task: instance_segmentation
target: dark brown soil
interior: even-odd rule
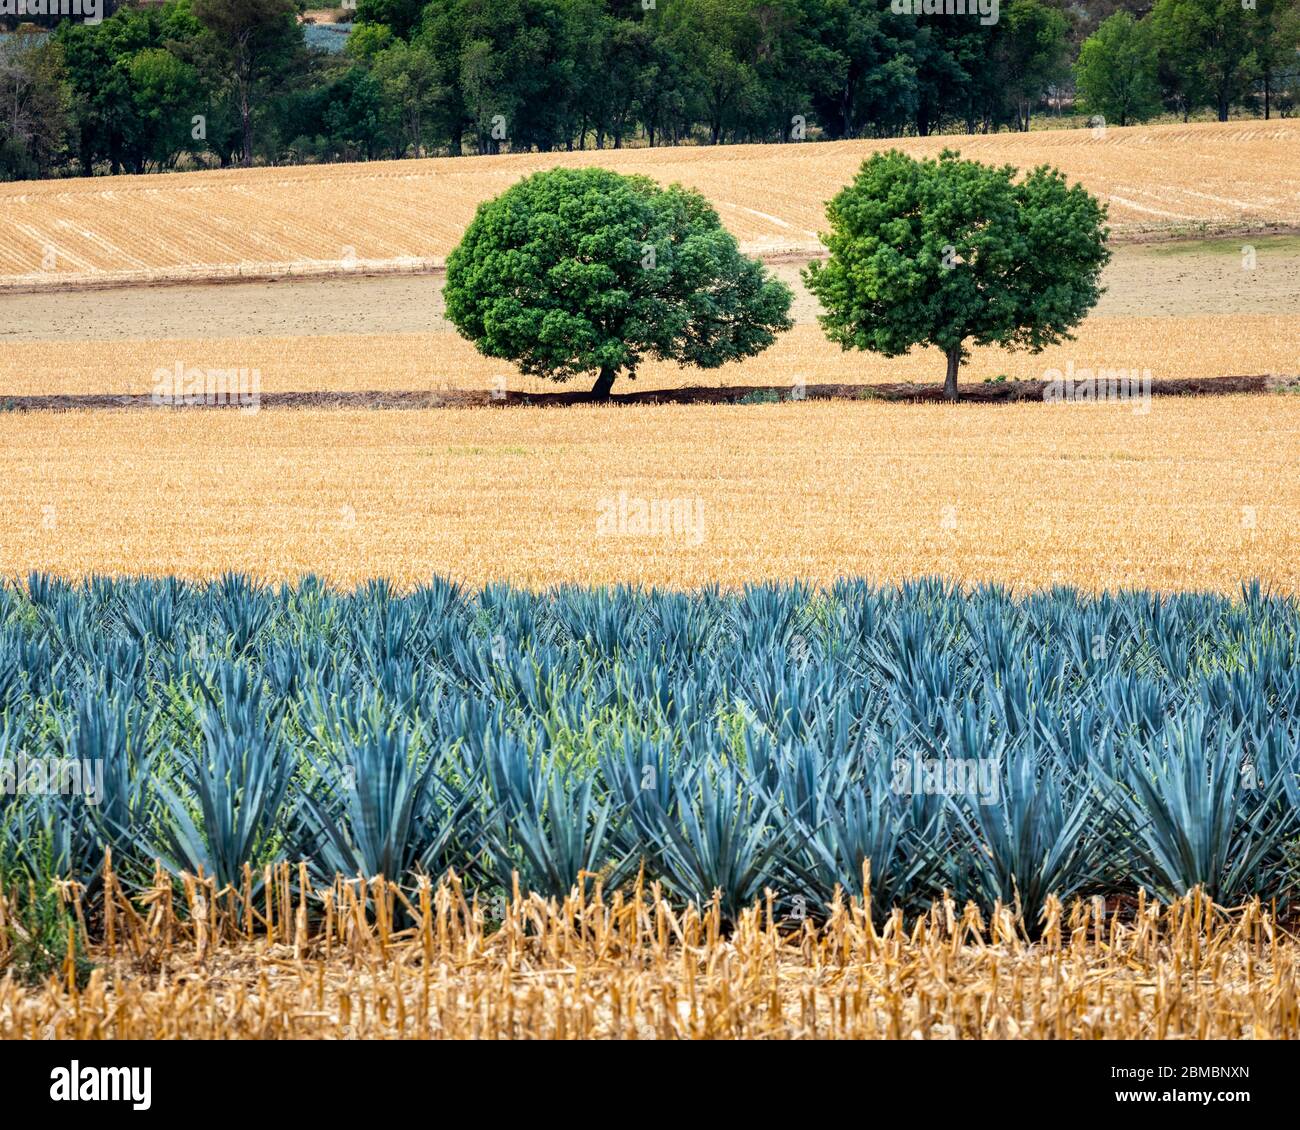
[[[509,407],[516,406],[558,407],[592,403],[589,392],[579,390],[533,393],[507,392],[503,397],[476,390],[435,391],[339,391],[269,392],[260,395],[259,408],[420,409],[451,407]],[[724,387],[688,387],[613,394],[607,402],[614,405],[765,403],[791,399],[789,386],[744,385]],[[1300,381],[1268,375],[1152,380],[1152,396],[1194,396],[1274,392],[1300,388]],[[154,408],[151,393],[122,395],[102,394],[31,395],[0,397],[0,412],[15,412]],[[904,383],[868,385],[838,384],[808,385],[801,399],[906,402],[942,402],[942,386]],[[1043,400],[1047,381],[1008,381],[960,385],[960,401],[971,403],[1002,403]],[[200,405],[186,407],[239,410],[238,404]]]

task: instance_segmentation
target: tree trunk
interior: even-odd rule
[[[961,357],[961,346],[959,345],[947,350],[947,369],[944,390],[945,399],[952,402],[956,402],[958,398],[957,378]]]
[[[605,365],[601,369],[591,393],[591,400],[608,400],[615,378],[615,370],[611,367]]]
[[[242,163],[244,168],[251,168],[253,160],[253,136],[251,116],[251,109],[246,98],[241,94],[241,104],[240,108],[241,120],[242,148]]]

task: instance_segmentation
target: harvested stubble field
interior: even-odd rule
[[[589,388],[590,381],[557,382],[520,375],[510,363],[481,356],[469,342],[450,332],[364,336],[262,337],[168,340],[20,342],[6,344],[0,354],[0,407],[5,396],[68,394],[145,394],[157,390],[156,371],[249,369],[259,372],[261,392],[490,390],[496,388],[530,394]],[[975,348],[963,381],[1004,376],[1014,380],[1042,380],[1050,369],[1148,371],[1153,379],[1300,373],[1300,319],[1296,314],[1186,317],[1113,317],[1088,319],[1075,338],[1036,355],[990,347]],[[920,348],[899,359],[842,350],[829,343],[816,325],[796,325],[760,356],[704,372],[665,362],[648,362],[633,380],[619,379],[615,393],[700,386],[770,385],[789,390],[797,383],[879,384],[912,381],[930,386],[942,381],[945,360],[936,348]]]
[[[1300,591],[1300,479],[1293,472],[1300,445],[1300,396],[1153,400],[1146,415],[1127,405],[913,405],[813,402],[709,408],[666,406],[517,410],[218,412],[197,410],[0,415],[0,507],[6,515],[0,573],[143,573],[209,577],[234,568],[268,580],[313,573],[348,586],[379,575],[409,585],[441,573],[474,583],[506,579],[522,585],[639,582],[681,587],[798,576],[827,582],[850,573],[881,581],[932,574],[1036,588],[1051,584],[1235,592],[1243,578],[1258,577],[1282,591]],[[686,500],[702,517],[698,534],[596,534],[602,501],[616,504],[620,493],[633,500]]]
[[[1266,123],[1199,124],[1107,129],[1101,136],[1082,130],[877,141],[601,151],[188,173],[183,176],[66,180],[0,186],[0,207],[7,219],[0,233],[0,285],[56,285],[77,280],[103,281],[340,271],[343,260],[361,267],[428,267],[449,254],[478,205],[534,171],[559,165],[599,165],[701,190],[745,247],[751,251],[816,250],[826,202],[871,153],[893,146],[922,157],[952,146],[970,158],[1022,167],[1053,163],[1110,204],[1112,228],[1127,235],[1179,227],[1191,230],[1280,227],[1300,225],[1300,122],[1283,120]]]
[[[387,914],[366,914],[364,884],[341,881],[312,899],[329,897],[328,918],[309,918],[307,901],[238,907],[234,925],[219,913],[211,886],[187,882],[187,917],[176,917],[170,884],[162,885],[144,914],[121,900],[112,943],[102,940],[88,951],[98,966],[82,988],[70,969],[35,990],[0,981],[0,1038],[81,1039],[453,1038],[458,1039],[1280,1039],[1300,1033],[1300,966],[1296,941],[1257,900],[1229,913],[1196,894],[1166,907],[1139,898],[1125,915],[1109,913],[1100,899],[1067,907],[1052,899],[1033,943],[1007,908],[997,908],[987,921],[975,907],[943,902],[913,926],[894,918],[874,923],[858,898],[849,899],[823,924],[774,922],[770,904],[743,913],[734,932],[723,933],[715,907],[680,909],[644,891],[625,897],[516,898],[492,924],[456,882],[396,896],[391,885],[368,890]],[[392,929],[400,898],[416,920],[407,930]]]

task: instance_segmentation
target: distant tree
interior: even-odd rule
[[[388,25],[368,23],[355,23],[346,40],[344,50],[347,55],[355,59],[365,61],[372,60],[376,55],[392,46],[397,39]]]
[[[65,83],[62,46],[59,42],[20,32],[0,39],[0,180],[48,176],[63,153],[70,124],[67,87]]]
[[[355,65],[345,69],[327,86],[318,92],[321,105],[318,111],[320,128],[331,153],[345,160],[373,159],[378,155],[384,125],[383,96],[377,76],[363,66]]]
[[[1241,0],[1158,0],[1150,17],[1159,52],[1178,93],[1189,107],[1204,101],[1216,109],[1219,121],[1227,121],[1231,107],[1249,93],[1258,69],[1255,35],[1257,24],[1254,12],[1244,7]]]
[[[560,168],[530,176],[480,208],[460,243],[448,258],[445,294],[447,317],[485,355],[514,361],[523,373],[563,381],[585,373],[597,373],[592,398],[605,398],[622,371],[632,376],[646,356],[708,369],[763,351],[790,325],[791,292],[757,261],[741,256],[736,242],[703,196],[675,185],[665,190],[647,178],[623,176],[600,168]]]
[[[757,73],[752,61],[753,45],[758,29],[750,0],[676,0],[665,8],[660,27],[688,67],[694,104],[708,126],[710,143],[722,143],[724,132],[746,113],[759,93]]]
[[[419,26],[422,11],[427,0],[356,0],[355,11],[355,20],[358,25],[387,26],[396,37],[409,38]]]
[[[421,44],[411,45],[399,40],[373,58],[373,72],[387,102],[395,111],[400,125],[403,152],[409,149],[415,157],[423,156],[428,127],[436,112],[438,104],[445,94],[439,66],[431,52]]]
[[[822,236],[831,257],[806,269],[805,280],[826,311],[819,319],[829,338],[840,345],[898,357],[917,345],[934,344],[944,351],[947,361],[945,396],[956,401],[959,366],[968,356],[966,342],[1026,348],[1035,352],[1064,338],[1100,297],[1099,275],[1109,257],[1104,206],[1079,185],[1068,187],[1062,173],[1042,166],[1016,182],[1012,166],[990,167],[945,150],[938,159],[919,161],[895,150],[873,156],[828,206],[829,234]]]
[[[1274,97],[1278,83],[1278,76],[1293,73],[1300,62],[1300,0],[1254,0],[1252,31],[1257,68],[1263,99],[1263,115],[1266,120],[1271,117]]]
[[[1280,70],[1277,77],[1279,91],[1282,95],[1284,110],[1294,113],[1300,105],[1300,0],[1296,0],[1290,9],[1279,16],[1278,21],[1277,37],[1281,43],[1292,48],[1290,58],[1295,60],[1295,65],[1288,70]]]
[[[1067,62],[1069,22],[1061,12],[1036,0],[1012,0],[1000,19],[1001,35],[996,38],[995,61],[999,64],[1006,95],[1011,103],[1017,128],[1028,131],[1032,107],[1043,95],[1050,85],[1068,71]]]
[[[464,134],[472,134],[479,152],[492,153],[533,148],[546,151],[563,144],[574,91],[574,62],[561,0],[430,0],[423,10],[421,27],[412,40],[428,48],[442,67],[448,92],[442,108],[451,151],[459,155]]]
[[[1119,12],[1105,20],[1093,35],[1082,44],[1075,68],[1076,84],[1084,111],[1121,126],[1144,121],[1160,112],[1161,103],[1156,46],[1149,25],[1136,21],[1128,12]]]
[[[141,50],[130,57],[128,71],[136,112],[135,118],[136,130],[132,145],[142,162],[149,162],[159,168],[171,168],[182,153],[193,147],[191,113],[200,101],[200,79],[194,68],[163,47]]]
[[[891,17],[887,6],[879,10],[854,0],[825,0],[820,7],[821,23],[816,28],[817,41],[828,55],[810,74],[813,104],[820,124],[829,136],[852,138],[868,133],[895,135],[915,118],[918,98],[918,63],[914,42],[908,37],[909,26]]]
[[[288,63],[302,47],[302,32],[297,20],[297,0],[193,0],[192,8],[195,18],[211,32],[218,50],[227,62],[233,82],[241,129],[243,166],[251,166],[253,159],[254,119],[259,100],[283,76]]]

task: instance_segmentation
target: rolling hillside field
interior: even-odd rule
[[[36,567],[67,575],[145,571],[204,578],[234,567],[276,581],[313,571],[343,585],[380,575],[408,586],[439,571],[477,582],[698,584],[855,573],[881,581],[937,572],[965,582],[1232,591],[1246,575],[1295,591],[1300,502],[1284,469],[1300,452],[1299,397],[1278,395],[1113,405],[917,406],[860,403],[535,410],[160,412],[0,413],[0,496],[12,519],[0,549],[0,572],[17,577]],[[944,360],[933,348],[894,358],[842,350],[825,340],[798,272],[813,249],[823,202],[878,145],[872,142],[508,156],[28,184],[0,188],[22,219],[2,229],[4,283],[16,284],[42,239],[61,239],[57,268],[36,291],[0,293],[0,410],[27,396],[149,394],[160,371],[194,367],[255,372],[260,393],[433,393],[497,388],[530,395],[561,387],[480,355],[443,318],[440,272],[205,284],[254,260],[278,273],[312,264],[324,270],[344,242],[368,264],[442,260],[480,202],[531,170],[559,163],[603,163],[702,188],[735,233],[795,289],[794,326],[760,356],[707,371],[651,362],[615,392],[760,384],[788,397],[802,384],[936,383]],[[1041,380],[1050,370],[1126,369],[1161,379],[1300,374],[1300,239],[1282,234],[1133,242],[1194,227],[1286,226],[1300,219],[1300,124],[1288,122],[923,139],[899,143],[919,153],[955,146],[984,159],[1055,163],[1108,197],[1120,241],[1103,278],[1108,292],[1071,339],[1039,354],[977,347],[962,380]],[[700,538],[596,538],[599,499],[624,493],[634,498],[698,501],[707,516]],[[109,285],[135,273],[193,276],[186,284],[49,291],[90,272]]]
[[[1108,202],[1114,232],[1129,237],[1175,229],[1194,231],[1300,226],[1300,120],[1268,122],[1217,123],[874,141],[575,152],[224,171],[0,185],[0,287],[146,280],[435,267],[455,245],[478,205],[534,171],[559,165],[598,165],[696,189],[708,197],[745,249],[754,252],[816,252],[825,204],[871,153],[894,147],[922,157],[953,147],[969,158],[1027,168],[1050,162]]]

